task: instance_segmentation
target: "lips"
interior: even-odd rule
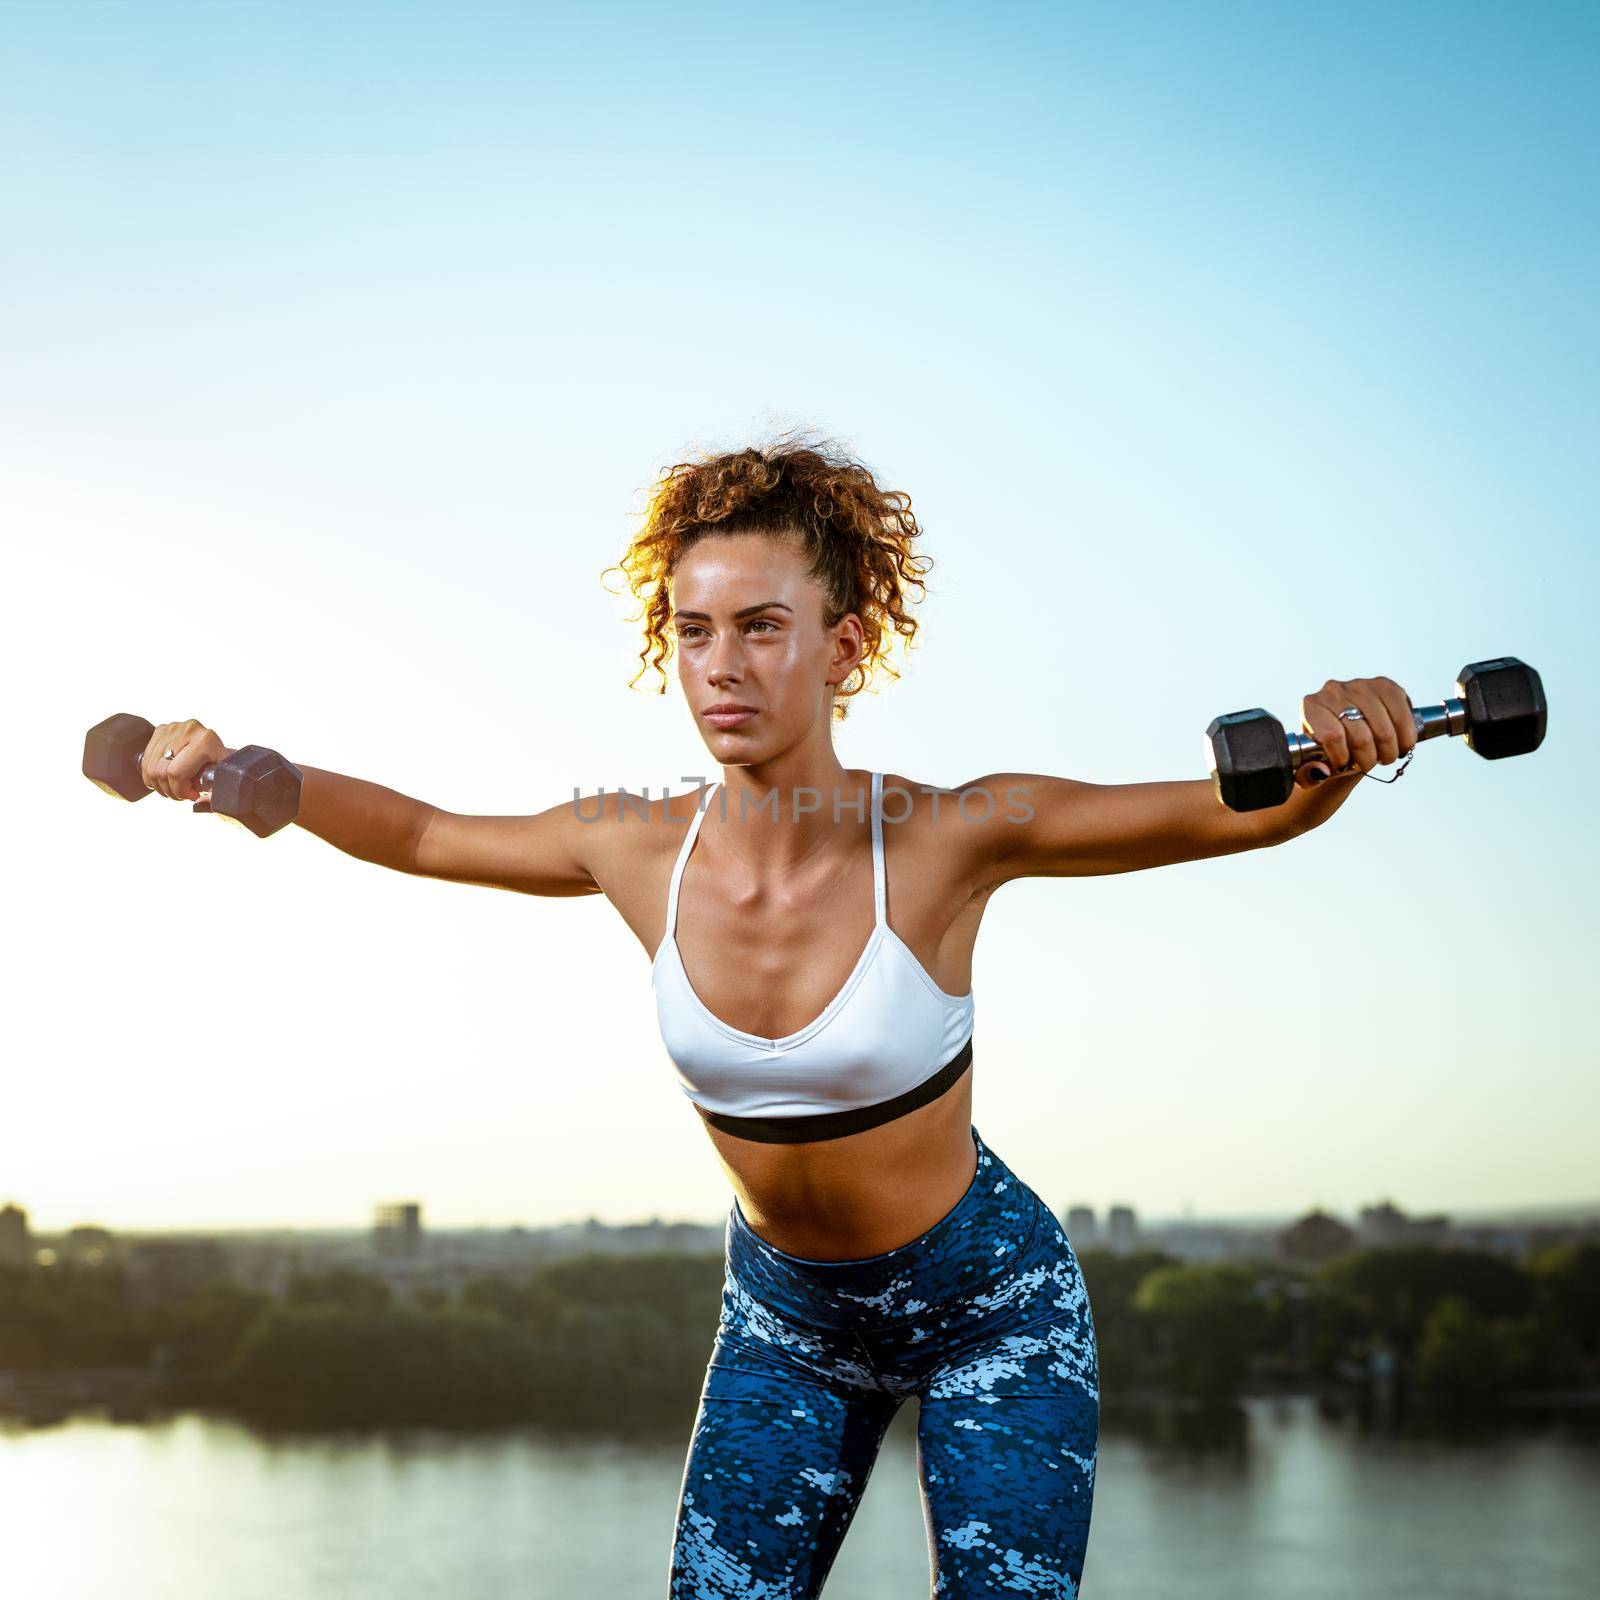
[[[707,721],[720,728],[727,728],[737,726],[748,720],[756,714],[754,708],[734,705],[724,705],[707,709],[703,714]]]

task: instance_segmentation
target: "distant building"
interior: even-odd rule
[[[1361,1245],[1369,1247],[1380,1247],[1423,1244],[1439,1246],[1448,1242],[1451,1230],[1449,1217],[1445,1213],[1413,1218],[1387,1200],[1376,1205],[1363,1207],[1358,1214],[1358,1231]]]
[[[1546,1223],[1519,1221],[1500,1222],[1486,1221],[1453,1225],[1450,1242],[1461,1247],[1497,1253],[1515,1259],[1525,1259],[1549,1247],[1570,1243],[1600,1243],[1600,1220],[1576,1218],[1569,1222]]]
[[[1183,1261],[1196,1262],[1235,1260],[1259,1260],[1272,1256],[1277,1242],[1271,1230],[1245,1225],[1182,1220],[1146,1227],[1141,1231],[1145,1248],[1154,1247]]]
[[[542,1259],[590,1254],[659,1251],[682,1254],[721,1253],[725,1242],[726,1220],[707,1223],[681,1222],[608,1225],[593,1215],[581,1221],[567,1222],[531,1231],[527,1237]]]
[[[263,1237],[259,1235],[245,1235],[231,1241],[228,1253],[233,1278],[242,1287],[277,1298],[284,1294],[301,1263],[302,1246],[281,1237]]]
[[[124,1250],[127,1293],[132,1304],[144,1305],[182,1298],[217,1280],[231,1281],[232,1275],[225,1251],[218,1241],[204,1236],[132,1240]]]
[[[1096,1243],[1097,1224],[1095,1211],[1091,1206],[1072,1206],[1067,1214],[1066,1229],[1070,1241],[1075,1248],[1093,1247]]]
[[[96,1268],[111,1264],[115,1258],[117,1242],[111,1230],[99,1225],[81,1225],[69,1229],[62,1239],[62,1257],[73,1266]]]
[[[1130,1254],[1138,1247],[1138,1230],[1135,1211],[1131,1206],[1115,1205],[1108,1210],[1108,1244],[1115,1254]]]
[[[27,1266],[33,1258],[27,1212],[13,1203],[8,1203],[0,1212],[0,1266]]]
[[[381,1257],[417,1257],[423,1253],[423,1241],[420,1202],[397,1202],[375,1205],[372,1232],[374,1248]]]
[[[1319,1208],[1314,1209],[1277,1234],[1279,1254],[1292,1260],[1311,1262],[1323,1261],[1350,1249],[1355,1245],[1357,1236],[1353,1230]]]

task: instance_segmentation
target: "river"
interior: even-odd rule
[[[269,1438],[234,1422],[187,1412],[143,1424],[77,1416],[50,1427],[0,1429],[0,1591],[11,1600],[535,1600],[596,1594],[612,1600],[661,1600],[686,1441],[558,1440],[531,1430],[457,1436],[431,1430]],[[1104,1428],[1083,1593],[1090,1600],[1278,1600],[1290,1592],[1299,1600],[1589,1600],[1600,1572],[1600,1439],[1592,1422],[1548,1421],[1378,1430],[1298,1397],[1249,1400],[1222,1422],[1174,1413],[1129,1413]],[[896,1418],[826,1589],[827,1600],[913,1600],[928,1593],[927,1553],[915,1473],[913,1402]]]

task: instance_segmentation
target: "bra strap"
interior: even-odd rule
[[[679,890],[683,870],[701,825],[712,794],[720,780],[715,780],[701,791],[699,805],[687,829],[676,860],[670,882],[666,919],[666,938],[675,938]]]
[[[872,777],[871,826],[872,836],[874,880],[875,925],[882,925],[886,919],[886,878],[882,826],[882,772],[873,772]]]

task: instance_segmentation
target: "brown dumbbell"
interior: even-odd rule
[[[277,752],[251,744],[237,750],[201,771],[196,780],[204,798],[196,807],[237,821],[258,837],[266,837],[293,821],[297,814],[302,783],[302,771]],[[134,714],[116,714],[89,730],[85,740],[82,769],[85,775],[105,792],[129,801],[139,801],[152,791],[141,773],[141,758],[155,729],[152,723]]]

